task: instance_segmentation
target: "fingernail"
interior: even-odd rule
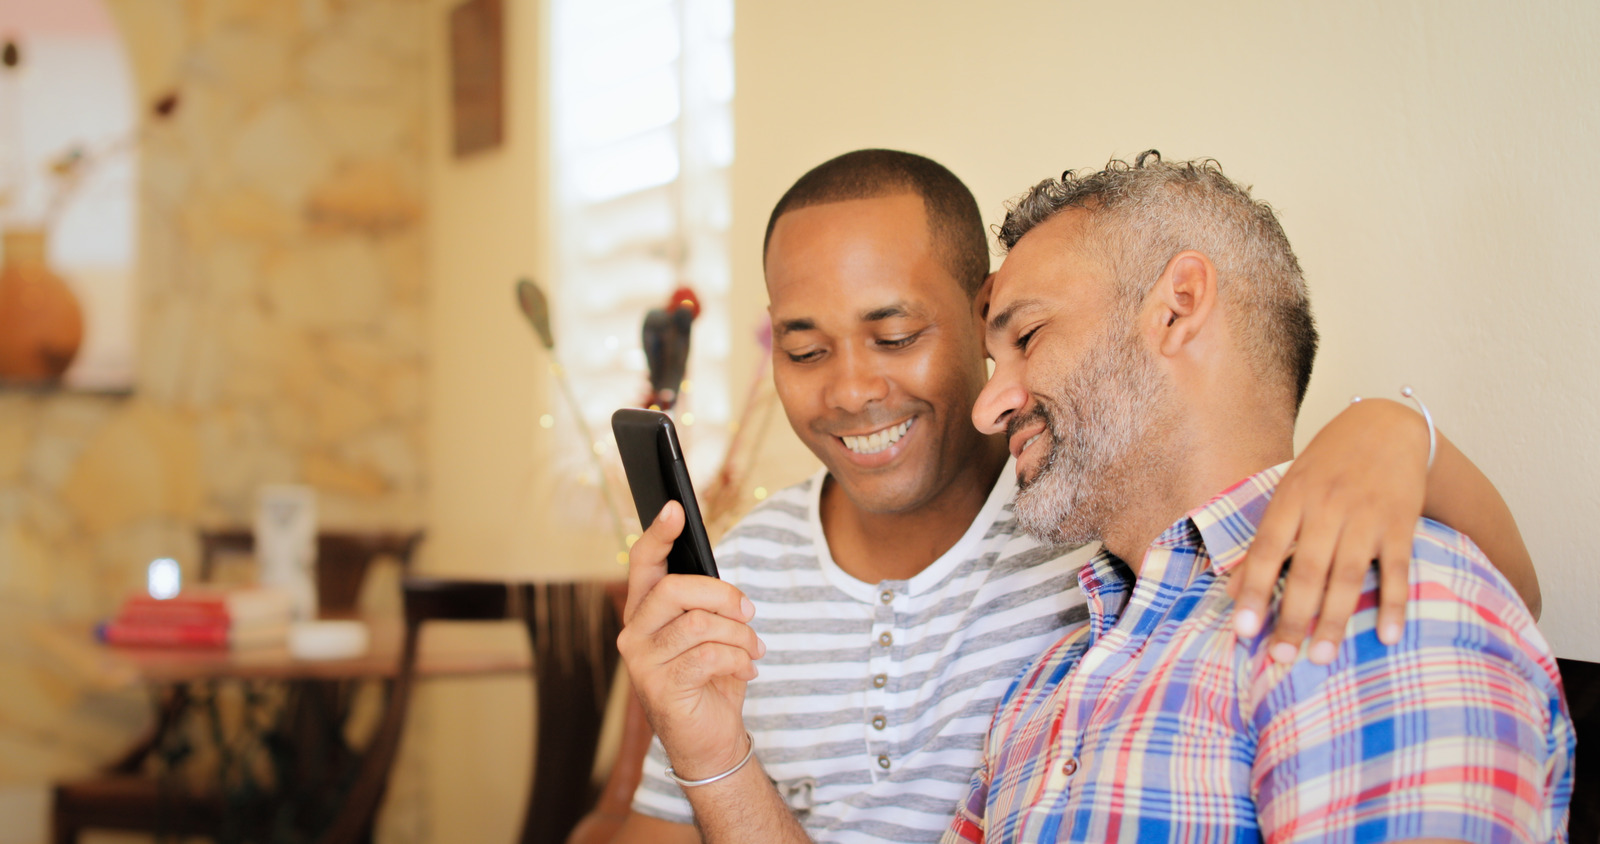
[[[1401,639],[1402,631],[1402,625],[1391,622],[1381,626],[1379,630],[1379,637],[1381,642],[1388,645],[1396,644]]]
[[[1316,664],[1323,665],[1331,664],[1337,653],[1337,648],[1331,641],[1315,641],[1309,652],[1309,660]]]
[[[1299,651],[1299,647],[1287,642],[1280,642],[1273,645],[1269,652],[1273,660],[1280,663],[1290,663],[1294,661]]]
[[[767,651],[767,647],[764,642],[764,641],[758,638],[757,640],[758,648],[757,658],[763,657]]]
[[[1256,611],[1249,609],[1243,609],[1236,612],[1234,620],[1235,631],[1238,636],[1248,638],[1256,636],[1260,632],[1261,620]]]
[[[747,597],[742,597],[740,606],[745,620],[753,618],[755,611],[753,604]]]

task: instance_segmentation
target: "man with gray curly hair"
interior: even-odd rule
[[[1097,172],[1040,183],[1012,207],[999,234],[1009,254],[989,289],[985,342],[996,366],[972,413],[980,431],[1006,435],[1017,469],[1016,515],[1029,530],[1051,541],[1103,541],[1102,551],[1078,573],[1091,621],[1050,647],[1016,679],[997,707],[982,763],[945,841],[1360,840],[1545,841],[1565,838],[1575,742],[1554,659],[1516,592],[1466,537],[1436,522],[1419,519],[1409,537],[1411,598],[1403,623],[1378,633],[1377,576],[1369,573],[1343,641],[1321,660],[1284,662],[1259,632],[1239,632],[1231,584],[1293,455],[1293,424],[1311,369],[1317,340],[1300,266],[1271,208],[1225,177],[1215,161],[1165,162],[1153,151]]]
[[[1220,293],[1233,302],[1230,314],[1243,341],[1246,358],[1267,383],[1282,382],[1293,391],[1295,410],[1304,399],[1318,343],[1303,272],[1270,205],[1253,199],[1248,190],[1228,180],[1212,161],[1159,166],[1159,153],[1152,150],[1139,155],[1132,166],[1115,164],[1085,177],[1044,181],[1014,203],[998,232],[1000,242],[1008,251],[1030,230],[1067,208],[1094,204],[1098,250],[1116,281],[1121,306],[1135,308],[1163,267],[1163,258],[1190,247],[1217,257]]]

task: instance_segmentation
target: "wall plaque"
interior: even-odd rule
[[[504,48],[503,24],[504,13],[502,0],[467,0],[450,11],[450,63],[451,67],[453,148],[458,157],[499,146],[503,139],[504,123]]]

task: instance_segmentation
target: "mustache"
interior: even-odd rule
[[[1039,422],[1043,422],[1048,433],[1053,437],[1055,433],[1055,425],[1053,417],[1043,404],[1036,401],[1031,408],[1025,412],[1013,415],[1006,423],[1006,438],[1008,442],[1020,431]]]

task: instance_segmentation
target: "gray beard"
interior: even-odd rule
[[[1041,541],[1055,545],[1076,545],[1103,539],[1106,525],[1131,502],[1142,501],[1158,480],[1151,469],[1162,460],[1152,436],[1169,405],[1165,400],[1169,390],[1159,370],[1125,323],[1114,327],[1048,401],[1039,400],[1028,414],[1013,420],[1014,430],[1042,418],[1050,441],[1050,452],[1033,479],[1020,480],[1014,508],[1020,526]]]

